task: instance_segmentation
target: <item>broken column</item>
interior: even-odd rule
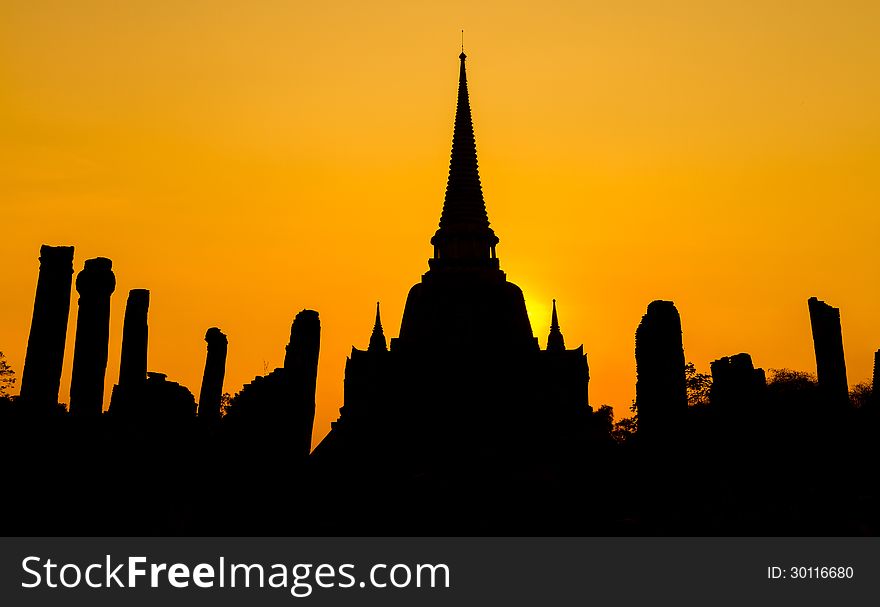
[[[119,385],[123,386],[140,384],[146,381],[147,373],[149,291],[144,289],[134,289],[129,292],[124,319],[119,381]]]
[[[111,260],[99,257],[85,261],[84,268],[77,276],[76,287],[79,294],[76,335],[70,393],[70,412],[75,415],[96,417],[101,415],[103,408],[104,385],[108,356],[109,329],[110,323],[110,302],[116,283]]]
[[[227,338],[216,326],[207,330],[205,337],[207,344],[207,354],[199,400],[198,415],[200,419],[213,423],[220,419],[220,409],[227,354],[228,342]]]
[[[149,291],[145,289],[134,289],[129,292],[124,316],[119,381],[113,388],[109,411],[115,415],[123,415],[132,413],[132,408],[137,408],[144,395],[144,389],[147,378],[148,326]]]
[[[315,411],[315,396],[317,372],[320,344],[320,324],[318,312],[311,310],[303,310],[297,314],[291,328],[290,342],[287,347],[284,363],[284,369],[290,383],[291,397],[294,408],[294,436],[293,447],[296,454],[307,456],[311,449],[311,440]]]
[[[639,435],[643,441],[655,444],[666,443],[679,429],[687,409],[687,399],[685,375],[685,363],[680,316],[673,302],[656,300],[650,303],[636,332],[636,346],[635,350],[637,373],[636,395]]]
[[[57,404],[58,400],[68,321],[73,270],[74,248],[69,246],[57,247],[42,245],[40,252],[40,268],[25,361],[22,375],[20,399],[30,406],[45,408]]]
[[[842,338],[840,311],[815,297],[811,297],[808,301],[816,360],[819,390],[826,402],[836,405],[846,405],[849,401],[845,362]]]
[[[722,358],[711,363],[712,384],[710,392],[710,398],[712,405],[723,410],[733,409],[743,411],[757,404],[763,400],[766,387],[766,377],[763,369],[755,368],[751,356],[747,353],[742,353]]]

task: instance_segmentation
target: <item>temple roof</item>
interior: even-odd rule
[[[458,94],[449,172],[443,208],[438,229],[431,242],[441,249],[436,257],[469,258],[488,259],[491,248],[499,241],[490,227],[479,175],[474,130],[468,93],[465,62],[467,57],[463,51],[459,56],[460,68]]]
[[[375,321],[368,347],[368,351],[387,351],[387,343],[381,323],[379,302],[376,303],[376,314]]]
[[[559,325],[555,299],[553,299],[552,307],[552,311],[550,332],[548,337],[547,348],[548,351],[565,351],[565,346],[563,337]]]

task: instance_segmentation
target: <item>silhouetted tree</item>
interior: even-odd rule
[[[811,373],[782,368],[784,369],[769,369],[769,380],[767,385],[768,401],[773,409],[780,418],[775,423],[788,423],[794,420],[806,422],[808,418],[813,418],[820,413],[822,400],[819,392],[817,379],[815,375]]]
[[[784,386],[796,390],[811,389],[816,386],[817,382],[815,374],[807,372],[793,370],[784,368],[778,369],[769,369],[770,377],[768,385],[777,387]]]
[[[851,404],[856,408],[860,408],[868,405],[872,402],[873,392],[872,383],[865,381],[857,384],[850,390],[849,395]]]
[[[612,428],[611,435],[614,440],[620,444],[624,444],[636,435],[638,428],[638,409],[635,399],[630,406],[630,410],[633,414],[632,416],[623,418],[614,424]]]
[[[624,444],[635,436],[637,431],[637,416],[623,418],[614,424],[611,435],[616,442],[620,444]]]
[[[13,370],[7,362],[4,354],[0,351],[0,398],[6,398],[10,396],[10,390],[13,389],[16,382],[15,374]]]
[[[230,406],[231,406],[233,397],[230,393],[226,392],[221,395],[220,406],[220,413],[221,417],[226,415]]]
[[[688,405],[689,407],[705,405],[709,404],[709,395],[712,384],[712,379],[711,375],[698,372],[693,362],[687,362],[685,366],[685,373]]]
[[[601,405],[593,414],[594,420],[598,422],[598,425],[606,430],[606,434],[610,433],[613,427],[614,422],[613,421],[614,417],[613,408],[609,405]]]

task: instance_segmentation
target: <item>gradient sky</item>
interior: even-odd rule
[[[545,344],[551,298],[557,298],[567,346],[585,345],[591,369],[591,404],[611,404],[623,416],[635,394],[634,331],[648,302],[673,299],[682,315],[686,357],[703,370],[717,357],[747,350],[760,367],[815,370],[806,301],[813,294],[841,308],[850,384],[870,378],[873,351],[880,347],[880,295],[878,237],[880,191],[880,2],[743,1],[491,2],[93,1],[5,0],[0,9],[0,206],[2,210],[0,348],[19,375],[23,366],[41,243],[76,245],[75,270],[89,257],[111,257],[118,284],[113,300],[107,392],[117,379],[124,303],[129,288],[151,289],[149,366],[198,393],[205,356],[204,331],[216,324],[230,337],[226,391],[237,392],[245,382],[281,364],[291,321],[303,307],[320,311],[323,331],[315,438],[321,439],[341,404],[343,368],[350,346],[367,347],[376,301],[381,299],[386,336],[396,336],[407,291],[426,269],[445,189],[456,91],[459,29],[465,28],[469,81],[483,184],[503,270],[524,289],[534,331]],[[67,401],[75,324],[75,293],[60,400]]]

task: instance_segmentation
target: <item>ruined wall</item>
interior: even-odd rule
[[[662,443],[679,429],[687,409],[687,398],[685,376],[685,363],[680,316],[672,301],[658,301],[650,302],[636,333],[636,343],[635,352],[637,372],[636,399],[639,422],[639,437],[645,442]]]
[[[766,391],[766,377],[763,369],[754,367],[751,356],[745,352],[722,358],[711,363],[712,385],[710,392],[710,398],[711,404],[724,410],[736,409],[743,412],[763,401]]]
[[[816,361],[819,389],[822,396],[830,404],[841,406],[848,404],[848,386],[842,337],[840,310],[829,305],[812,296],[808,301]]]
[[[87,260],[82,271],[77,275],[76,288],[79,294],[77,323],[73,364],[70,392],[70,412],[75,415],[93,417],[100,416],[103,410],[104,385],[108,356],[110,317],[110,301],[116,285],[111,260],[99,257]]]
[[[200,419],[213,423],[220,419],[220,410],[228,347],[227,337],[216,326],[207,330],[205,337],[207,344],[207,352],[202,384],[199,397],[198,414]]]
[[[74,248],[67,246],[57,247],[42,245],[40,252],[40,267],[33,313],[21,383],[21,401],[31,407],[44,408],[57,404],[58,400],[68,321],[73,271]]]

